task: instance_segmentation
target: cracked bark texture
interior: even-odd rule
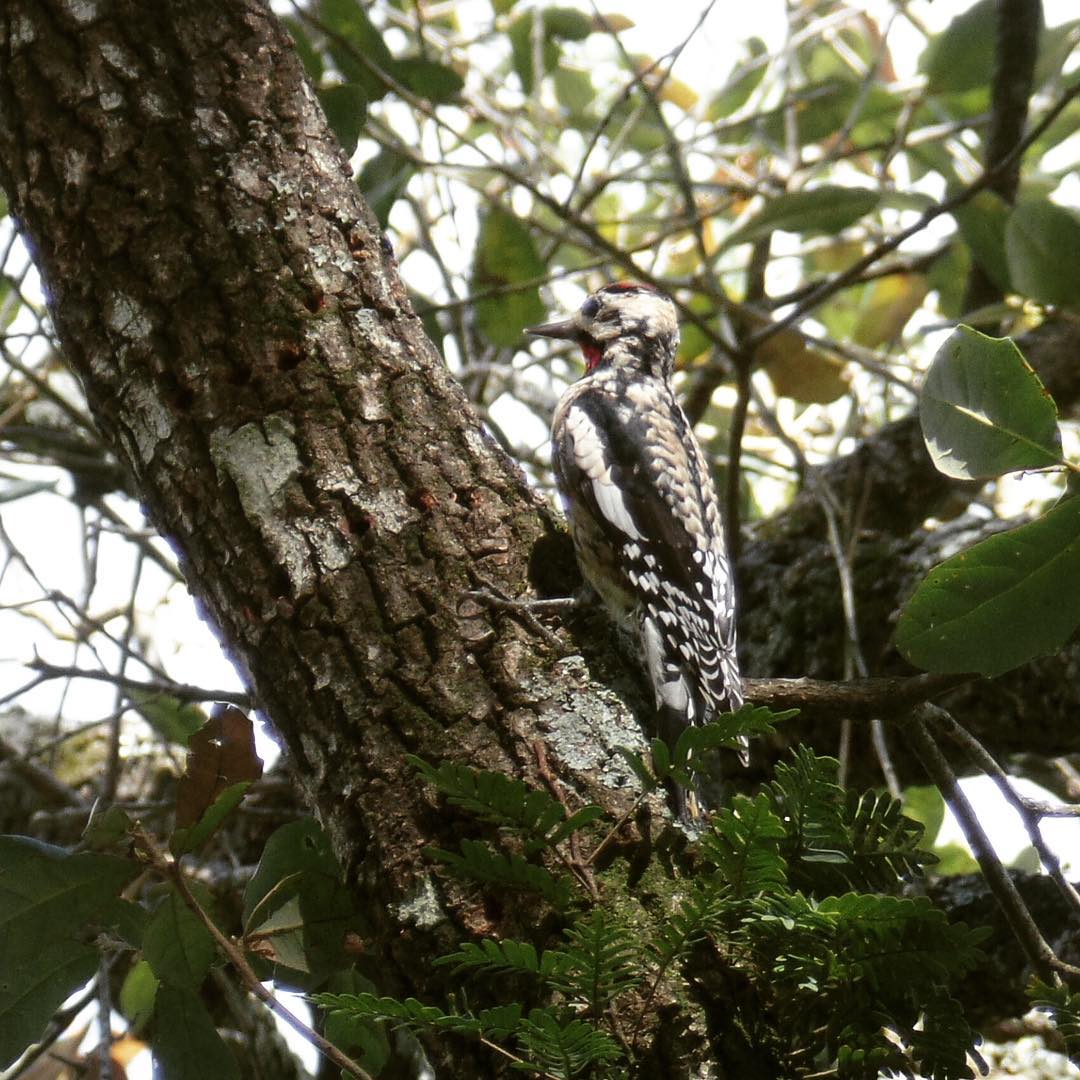
[[[0,177],[44,281],[52,319],[104,435],[131,472],[153,523],[175,547],[192,591],[289,749],[296,773],[363,897],[381,990],[442,998],[430,951],[465,926],[514,934],[513,918],[531,918],[464,890],[435,891],[421,851],[429,843],[453,844],[453,824],[439,814],[403,758],[406,751],[536,777],[532,739],[544,737],[564,783],[590,797],[603,796],[602,773],[621,768],[610,746],[639,739],[633,715],[616,695],[596,685],[581,658],[560,659],[510,618],[459,600],[463,592],[489,582],[512,596],[528,591],[530,557],[557,535],[551,513],[487,436],[413,314],[387,244],[362,200],[282,26],[258,0],[162,3],[14,0],[0,12]],[[445,1075],[488,1075],[492,1062],[443,1043],[437,1050],[457,1054]]]

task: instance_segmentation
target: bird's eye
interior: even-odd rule
[[[585,301],[580,310],[582,315],[586,318],[593,318],[597,313],[600,306],[599,302],[595,297],[591,297]]]

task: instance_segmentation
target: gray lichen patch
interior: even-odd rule
[[[106,324],[113,333],[130,342],[140,342],[148,338],[153,328],[152,320],[145,310],[133,297],[119,291],[110,294],[106,299],[104,306],[104,315]]]
[[[446,920],[446,914],[439,902],[433,882],[429,876],[425,876],[418,881],[417,891],[398,904],[391,910],[399,924],[416,926],[420,930],[429,930]]]
[[[528,689],[544,696],[543,704],[536,724],[545,734],[548,743],[565,765],[574,770],[590,771],[597,775],[605,785],[613,788],[638,787],[638,782],[617,747],[624,746],[637,751],[648,750],[645,737],[639,724],[624,702],[612,691],[592,684],[584,659],[574,654],[557,662],[555,675],[546,679],[536,678]]]
[[[307,542],[285,513],[287,485],[300,473],[301,463],[294,439],[296,429],[287,417],[276,414],[266,418],[261,425],[249,423],[233,431],[219,429],[210,435],[210,453],[220,479],[229,478],[235,485],[245,517],[257,528],[287,574],[295,597],[312,592],[315,577]]]
[[[128,407],[126,416],[138,459],[143,466],[150,465],[160,444],[171,436],[173,428],[172,417],[168,409],[152,389],[148,386],[133,380],[127,384],[125,392]]]

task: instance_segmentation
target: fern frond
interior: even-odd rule
[[[970,1056],[979,1036],[966,1021],[961,1005],[949,995],[940,993],[925,1001],[921,1026],[912,1031],[908,1036],[912,1057],[920,1073],[929,1080],[967,1080],[977,1075],[971,1064]]]
[[[548,1009],[534,1009],[519,1025],[517,1038],[520,1048],[528,1060],[518,1067],[530,1068],[562,1080],[568,1080],[601,1065],[611,1065],[623,1058],[622,1051],[611,1037],[587,1021],[579,1019],[564,1021]],[[603,1072],[603,1076],[613,1076],[612,1072]]]
[[[674,912],[658,928],[650,947],[656,954],[662,970],[684,955],[694,944],[722,927],[726,915],[732,910],[733,900],[712,881],[692,884]]]
[[[746,703],[735,711],[716,715],[706,724],[689,726],[681,732],[671,752],[671,762],[677,768],[694,768],[696,763],[704,765],[704,752],[719,748],[737,748],[743,738],[761,737],[775,733],[775,724],[797,715],[797,708],[774,713],[766,707]]]
[[[841,815],[843,792],[837,783],[839,764],[834,758],[817,756],[807,746],[798,746],[792,751],[791,760],[776,764],[775,779],[768,785],[774,811],[785,821],[788,838],[782,849],[791,870],[813,882],[815,864],[844,864],[849,862],[847,838]]]
[[[564,931],[569,943],[564,949],[556,950],[557,958],[548,980],[551,986],[565,995],[569,1001],[584,1004],[593,1015],[600,1015],[614,998],[639,983],[642,977],[641,951],[638,943],[625,928],[611,921],[610,916],[600,908]]]
[[[1049,1012],[1055,1026],[1065,1040],[1066,1048],[1071,1059],[1076,1060],[1080,1057],[1080,993],[1073,993],[1065,986],[1052,986],[1035,978],[1029,987],[1027,992],[1033,1007]]]
[[[918,848],[923,836],[923,825],[904,815],[902,803],[892,798],[887,792],[858,794],[849,790],[845,804],[844,823],[849,833],[852,850],[852,871],[849,876],[849,885],[875,890],[885,890],[894,887],[902,876],[920,873],[923,866],[937,862],[936,856]]]
[[[554,845],[603,815],[605,811],[600,806],[588,805],[568,817],[564,806],[545,791],[531,788],[524,782],[499,772],[475,769],[469,766],[445,762],[436,767],[414,755],[407,755],[407,760],[446,797],[447,801],[484,822],[526,834],[526,851],[531,853]]]
[[[427,855],[444,863],[456,876],[481,883],[540,895],[554,907],[561,909],[568,906],[572,897],[572,884],[566,875],[556,876],[544,867],[530,863],[517,853],[505,854],[499,853],[483,842],[466,839],[460,842],[460,854],[436,848],[427,849]]]
[[[698,842],[703,858],[717,868],[733,897],[740,898],[785,887],[787,878],[786,862],[780,852],[781,844],[786,835],[783,822],[771,809],[767,795],[759,793],[754,799],[739,795],[713,817],[711,827]]]
[[[438,957],[434,962],[437,966],[454,965],[454,975],[466,971],[493,974],[527,974],[542,978],[549,973],[555,958],[548,960],[549,954],[538,954],[534,946],[529,943],[508,939],[497,941],[485,938],[479,943],[463,942],[458,951]]]

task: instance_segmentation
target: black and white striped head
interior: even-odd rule
[[[630,282],[620,282],[605,286],[588,297],[576,314],[565,320],[527,328],[526,334],[574,341],[582,348],[588,372],[610,367],[620,367],[666,379],[670,377],[679,340],[676,310],[671,300],[651,287]]]

